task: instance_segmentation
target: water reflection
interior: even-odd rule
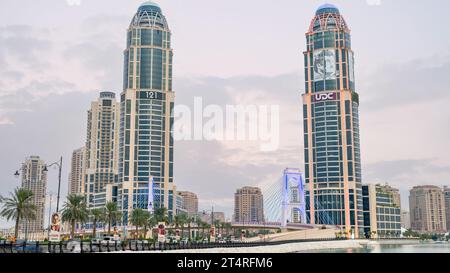
[[[299,253],[350,253],[348,254],[357,253],[450,253],[450,243],[420,243],[422,244],[404,245],[384,245],[374,244],[364,248],[333,249],[328,249],[312,251],[303,251]]]

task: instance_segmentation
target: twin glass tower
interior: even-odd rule
[[[129,221],[131,211],[136,208],[151,210],[161,207],[167,208],[170,217],[174,214],[175,198],[175,187],[173,183],[173,147],[172,128],[173,120],[172,111],[174,107],[174,93],[172,89],[172,63],[173,53],[171,47],[171,33],[165,17],[158,5],[152,2],[146,2],[139,7],[132,20],[127,33],[127,46],[124,52],[124,72],[123,91],[120,96],[121,114],[119,140],[119,184],[117,198],[123,213],[123,221],[126,225]]]
[[[363,220],[359,125],[358,109],[360,99],[355,91],[354,64],[354,56],[351,46],[350,30],[338,9],[334,5],[326,4],[318,9],[306,35],[307,49],[304,53],[305,89],[303,96],[306,199],[306,218],[311,224],[336,225],[341,226],[348,234],[353,233],[357,236],[362,232]],[[124,55],[124,84],[120,99],[119,168],[119,185],[112,193],[122,210],[124,224],[128,224],[131,211],[136,208],[152,210],[161,207],[167,208],[169,217],[174,215],[176,203],[175,188],[173,181],[173,144],[172,132],[174,100],[174,93],[172,89],[172,64],[171,33],[166,20],[159,6],[152,2],[146,2],[139,7],[127,31],[127,45]]]
[[[337,225],[342,227],[344,232],[357,236],[362,233],[363,219],[359,123],[358,109],[359,105],[359,97],[355,90],[354,63],[354,56],[351,46],[351,40],[350,31],[344,19],[335,5],[325,4],[318,9],[306,35],[307,49],[304,53],[305,91],[303,95],[304,139],[305,171],[307,215],[311,224]]]

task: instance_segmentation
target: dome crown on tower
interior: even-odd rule
[[[351,32],[350,31],[344,19],[339,10],[335,5],[329,4],[322,4],[317,10],[309,28],[309,32],[322,31],[335,29],[339,29],[347,32]]]
[[[165,29],[169,29],[167,21],[165,17],[162,12],[162,10],[157,3],[151,1],[147,1],[140,5],[136,13],[131,22],[130,27],[159,27]]]

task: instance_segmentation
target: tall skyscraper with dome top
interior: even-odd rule
[[[176,189],[173,182],[173,140],[171,132],[173,121],[172,112],[174,105],[174,93],[172,89],[172,62],[173,54],[171,46],[171,33],[166,19],[159,5],[153,2],[145,2],[138,9],[132,20],[127,32],[127,44],[124,54],[124,72],[123,91],[120,97],[121,110],[120,131],[119,139],[120,143],[119,154],[119,185],[113,194],[117,196],[117,200],[122,210],[124,224],[129,223],[132,210],[138,208],[152,211],[156,208],[163,207],[167,209],[170,218],[174,215],[175,207]]]
[[[306,34],[306,51],[304,52],[305,90],[303,97],[304,137],[305,175],[306,188],[307,216],[311,224],[338,225],[348,234],[361,235],[363,223],[361,163],[360,152],[359,117],[359,97],[355,89],[354,62],[354,55],[351,45],[350,29],[337,7],[330,4],[326,4],[319,7]]]

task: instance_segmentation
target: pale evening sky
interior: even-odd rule
[[[174,87],[177,104],[192,104],[194,96],[203,96],[205,103],[278,104],[281,108],[281,146],[278,151],[265,153],[258,151],[252,143],[180,141],[175,146],[175,182],[179,189],[193,191],[199,195],[201,208],[209,209],[211,205],[231,216],[234,189],[246,185],[267,185],[278,179],[286,167],[303,167],[303,148],[301,98],[303,86],[303,52],[305,48],[305,34],[316,9],[324,1],[272,0],[157,0],[167,18],[173,34],[174,64]],[[65,161],[62,192],[66,194],[71,151],[82,146],[86,135],[86,114],[91,100],[96,99],[100,91],[107,90],[120,93],[122,86],[122,69],[126,30],[133,15],[143,0],[1,0],[0,8],[0,194],[5,195],[20,184],[12,175],[28,155],[39,155],[50,164],[62,155]],[[450,31],[447,18],[450,2],[446,0],[343,0],[331,2],[339,7],[352,31],[352,46],[355,53],[356,88],[361,97],[360,114],[362,145],[363,183],[387,182],[401,189],[403,207],[408,210],[408,188],[421,184],[450,185],[450,107]],[[49,170],[49,191],[56,192],[57,170]],[[7,227],[13,225],[0,220],[0,226]]]

